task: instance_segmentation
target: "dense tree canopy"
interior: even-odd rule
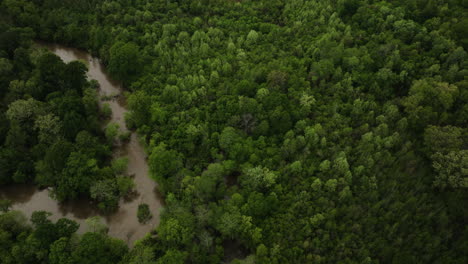
[[[119,128],[114,126],[102,133],[99,121],[103,117],[98,110],[98,102],[96,86],[86,78],[87,67],[81,62],[75,61],[64,63],[58,56],[32,45],[32,41],[31,28],[17,28],[5,21],[0,20],[1,33],[13,41],[13,45],[3,45],[0,51],[0,69],[5,75],[1,85],[0,118],[0,180],[0,184],[23,183],[34,183],[42,187],[52,187],[54,196],[60,201],[86,197],[96,200],[104,211],[111,211],[116,209],[120,197],[127,195],[133,186],[129,177],[122,177],[125,171],[125,163],[120,165],[120,169],[112,171],[110,161],[111,150]],[[1,6],[13,5],[15,1],[4,1]]]
[[[0,230],[1,238],[0,251],[2,262],[6,264],[21,263],[49,263],[53,264],[112,263],[118,263],[127,252],[128,248],[123,241],[117,240],[98,232],[89,232],[80,237],[75,234],[79,226],[76,222],[63,218],[59,219],[55,223],[48,219],[49,213],[42,211],[34,212],[31,218],[32,226],[28,225],[25,218],[20,212],[14,211],[10,211],[0,215]]]
[[[467,207],[463,205],[468,197],[468,107],[467,0],[342,0],[312,1],[295,0],[227,1],[216,0],[190,1],[143,0],[41,1],[3,0],[1,4],[0,43],[0,183],[35,181],[39,184],[56,187],[58,199],[71,199],[84,193],[111,207],[120,192],[114,178],[108,175],[104,161],[109,144],[93,125],[91,86],[84,78],[82,63],[62,63],[55,55],[30,51],[30,41],[33,37],[83,48],[100,57],[113,77],[123,82],[129,90],[127,124],[141,135],[147,148],[150,174],[158,183],[166,202],[158,227],[129,252],[117,241],[98,234],[84,234],[79,245],[71,238],[54,235],[47,242],[35,242],[40,227],[28,227],[13,211],[2,215],[5,243],[0,243],[1,252],[9,262],[32,263],[34,259],[60,263],[143,263],[468,263]],[[111,125],[106,134],[109,140],[114,136]]]

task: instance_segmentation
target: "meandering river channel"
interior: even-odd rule
[[[118,211],[110,215],[101,215],[109,230],[108,235],[124,240],[131,246],[134,241],[143,237],[147,233],[153,230],[159,223],[159,215],[163,200],[156,193],[156,183],[148,176],[148,166],[144,150],[138,141],[137,135],[133,132],[128,143],[116,147],[114,151],[114,157],[126,156],[129,160],[127,173],[134,176],[137,194],[130,199],[120,201]],[[21,211],[29,218],[34,211],[43,210],[52,213],[51,219],[55,220],[64,217],[74,220],[80,224],[79,234],[88,231],[85,221],[89,217],[100,215],[95,205],[88,200],[80,200],[64,203],[59,203],[50,197],[48,188],[41,190],[31,185],[13,185],[5,187],[0,187],[0,198],[6,198],[13,201],[12,209]],[[109,77],[99,59],[93,57],[84,51],[53,44],[40,43],[39,46],[46,48],[57,55],[66,63],[75,60],[86,62],[88,69],[87,75],[89,79],[96,79],[100,85],[99,97],[121,95],[122,89],[120,85]],[[121,100],[114,100],[106,101],[110,105],[112,112],[111,122],[118,123],[122,131],[127,131],[124,120],[124,115],[127,110]],[[140,224],[137,219],[137,208],[140,203],[147,203],[153,215],[152,219],[145,224]],[[100,104],[105,103],[100,98]]]

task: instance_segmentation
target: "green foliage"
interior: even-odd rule
[[[65,264],[92,263],[116,263],[120,261],[127,252],[127,246],[121,241],[108,237],[104,234],[98,232],[86,233],[82,236],[77,236],[76,232],[78,229],[79,225],[73,221],[63,218],[59,219],[55,223],[48,219],[50,214],[43,212],[34,212],[31,217],[32,227],[28,225],[26,219],[20,212],[15,211],[11,211],[6,213],[0,214],[0,230],[1,238],[0,251],[2,263],[42,263]]]
[[[49,147],[46,151],[45,156],[43,160],[37,162],[35,167],[36,171],[36,175],[35,179],[36,183],[42,186],[55,186],[58,182],[59,176],[65,167],[67,163],[68,158],[74,147],[73,144],[63,139],[59,139]]]
[[[113,143],[116,139],[119,133],[119,124],[115,123],[111,123],[107,125],[105,129],[105,135],[109,143],[109,144],[113,144]]]
[[[114,174],[119,175],[125,173],[125,172],[127,169],[128,163],[129,161],[127,157],[119,157],[121,158],[114,159],[111,164],[111,168],[112,168]]]
[[[118,137],[121,142],[126,142],[130,141],[132,133],[131,131],[128,131],[120,133]]]
[[[103,164],[110,149],[101,143],[102,136],[95,132],[97,112],[89,84],[82,82],[83,67],[77,63],[67,66],[54,55],[35,53],[28,61],[28,41],[35,32],[39,38],[85,48],[100,57],[111,74],[129,89],[127,127],[140,133],[147,147],[150,171],[166,201],[157,234],[143,239],[122,263],[467,263],[466,248],[468,233],[465,227],[466,165],[468,98],[466,78],[467,74],[466,1],[377,1],[355,0],[321,1],[103,1],[91,2],[12,1],[2,1],[2,14],[17,27],[0,26],[0,95],[2,99],[0,121],[0,183],[27,181],[33,178],[42,185],[73,193],[71,188],[89,196],[92,185],[95,198],[102,201],[127,194],[131,182]],[[107,255],[107,239],[93,235],[85,239],[88,246],[75,244],[70,240],[60,240],[54,247],[54,261],[78,263],[118,261]],[[30,237],[28,245],[11,251],[11,242],[5,243],[5,259],[10,262],[36,263],[47,258],[47,246],[35,247],[36,241]],[[120,133],[112,125],[105,133],[111,144]],[[58,138],[67,148],[59,151],[57,141],[51,142],[59,127]],[[112,253],[121,258],[123,250],[117,250]]]
[[[126,176],[122,176],[116,178],[118,188],[120,196],[124,197],[128,195],[133,191],[135,187],[135,183],[133,182],[132,178]]]
[[[46,144],[50,144],[54,143],[55,139],[59,136],[61,128],[60,120],[55,116],[51,114],[48,115],[40,116],[35,120],[35,129],[38,130],[38,138],[40,142]]]
[[[446,111],[450,109],[455,101],[455,97],[458,91],[457,87],[453,85],[449,85],[448,83],[435,82],[430,80],[418,80],[411,86],[408,97],[402,102],[405,107],[405,110],[408,114],[411,121],[419,128],[427,124],[439,124],[446,121],[448,117]]]
[[[458,127],[449,126],[441,127],[432,126],[428,126],[425,130],[424,135],[424,141],[430,153],[441,152],[445,153],[452,150],[456,150],[462,148],[463,144],[463,129]]]
[[[32,98],[26,100],[18,100],[10,104],[6,113],[6,117],[11,121],[15,121],[22,125],[26,125],[34,120],[38,115],[42,114],[43,110],[42,103]]]
[[[156,180],[163,180],[176,175],[183,165],[181,155],[174,150],[170,150],[166,149],[166,144],[160,144],[153,149],[149,158],[150,166],[150,171]]]
[[[0,199],[0,211],[4,213],[5,213],[9,211],[12,205],[12,201],[8,199]]]
[[[265,190],[271,187],[275,184],[277,176],[275,173],[266,168],[264,168],[260,167],[256,167],[246,170],[241,178],[241,184],[250,190]]]
[[[95,182],[99,178],[98,171],[97,161],[91,158],[85,154],[80,152],[72,152],[68,158],[65,167],[62,172],[62,177],[59,178],[57,187],[55,191],[55,194],[58,200],[62,201],[68,199],[73,199],[77,198],[80,194],[84,194],[88,193],[91,186],[93,182]]]
[[[116,42],[109,50],[109,62],[108,69],[109,73],[113,75],[117,79],[122,81],[127,82],[132,78],[134,74],[138,73],[140,66],[141,61],[140,60],[138,46],[133,43]]]
[[[255,30],[251,30],[248,34],[246,40],[247,44],[250,45],[255,45],[259,37],[259,35]]]
[[[112,115],[112,110],[109,103],[104,103],[101,108],[101,116],[105,119],[107,119],[111,117]]]
[[[141,204],[138,206],[137,213],[137,217],[139,222],[143,224],[144,224],[152,218],[152,215],[150,210],[148,204]]]
[[[128,105],[130,109],[130,115],[126,116],[126,122],[128,127],[134,127],[131,125],[129,126],[129,122],[133,124],[137,127],[141,127],[148,124],[150,119],[151,113],[149,112],[149,108],[151,105],[151,98],[143,91],[137,91],[131,94],[128,99]]]
[[[451,151],[446,154],[437,153],[432,156],[433,162],[433,166],[437,174],[434,181],[434,185],[438,187],[443,189],[448,187],[455,188],[468,188],[468,150],[462,150],[460,151]]]
[[[208,200],[216,196],[217,192],[217,186],[223,179],[226,173],[225,168],[220,164],[214,163],[209,165],[207,169],[203,172],[201,176],[195,179],[195,187],[198,194],[200,198],[204,198]]]
[[[93,264],[97,263],[104,264],[111,264],[118,263],[121,258],[127,253],[128,249],[124,242],[113,238],[108,237],[100,233],[93,232],[84,234],[80,241],[79,245],[73,250],[72,254],[72,258],[74,263],[88,264]]]
[[[159,264],[181,264],[185,263],[188,254],[186,252],[182,252],[178,250],[174,249],[169,249],[161,258],[160,257],[156,263]]]
[[[98,206],[103,210],[108,212],[114,210],[118,207],[119,193],[119,187],[114,179],[106,179],[95,182],[89,189],[90,197],[99,202]]]
[[[175,219],[169,219],[162,223],[158,228],[158,233],[163,241],[169,245],[174,246],[188,245],[191,241],[193,234],[190,229],[183,225],[179,220]]]
[[[51,264],[71,264],[74,262],[71,258],[71,247],[69,239],[62,237],[54,242],[50,247],[49,260]]]
[[[108,228],[105,223],[102,222],[102,218],[98,216],[94,216],[87,219],[86,218],[86,223],[90,232],[105,234],[107,233],[108,229]]]

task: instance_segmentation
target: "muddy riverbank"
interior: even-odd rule
[[[130,199],[122,199],[119,204],[119,208],[115,213],[108,215],[101,215],[108,227],[110,236],[124,240],[131,246],[135,240],[142,238],[147,233],[153,230],[159,223],[159,215],[163,200],[157,194],[157,184],[149,177],[145,151],[138,141],[137,135],[132,133],[129,142],[116,147],[113,154],[115,158],[123,156],[129,157],[127,175],[133,175],[137,193]],[[90,217],[100,215],[95,205],[88,200],[84,199],[60,204],[49,196],[49,189],[40,190],[32,185],[12,185],[0,188],[0,198],[6,198],[13,201],[12,209],[22,211],[28,218],[34,211],[43,210],[52,213],[51,219],[55,220],[64,217],[77,221],[80,225],[79,233],[83,233],[88,230],[85,220]],[[100,86],[99,90],[100,104],[104,104],[103,97],[117,97],[122,94],[122,89],[119,84],[111,79],[98,59],[91,56],[87,52],[54,44],[48,44],[40,43],[39,45],[48,49],[67,63],[74,60],[80,60],[86,63],[88,67],[87,78],[97,80]],[[123,132],[127,131],[124,120],[124,116],[127,111],[123,102],[116,98],[104,102],[109,104],[112,110],[112,116],[110,121],[118,124]],[[153,215],[152,219],[145,224],[139,224],[136,214],[139,203],[147,203]]]

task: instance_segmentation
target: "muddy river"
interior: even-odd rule
[[[88,200],[80,200],[64,203],[59,203],[50,197],[47,189],[40,190],[32,185],[13,185],[0,188],[0,198],[6,198],[13,201],[12,209],[21,211],[29,218],[33,211],[44,210],[52,213],[50,219],[55,220],[64,217],[74,220],[80,224],[79,234],[90,230],[85,221],[89,217],[100,215],[109,230],[108,235],[124,240],[131,246],[135,240],[142,238],[159,224],[159,215],[163,200],[157,194],[156,183],[149,177],[145,151],[138,141],[137,135],[133,132],[128,143],[117,146],[114,151],[114,157],[126,156],[129,160],[127,174],[133,175],[137,193],[130,199],[122,199],[119,204],[119,208],[115,213],[108,215],[101,215],[98,211],[96,206]],[[89,79],[96,79],[100,85],[99,92],[100,98],[104,96],[114,96],[122,94],[122,89],[118,83],[110,79],[100,61],[83,51],[58,45],[41,43],[40,46],[45,47],[57,55],[67,63],[74,60],[80,60],[87,63],[88,69],[87,75]],[[104,101],[109,104],[112,110],[112,116],[110,121],[118,123],[122,131],[127,131],[124,120],[124,115],[127,110],[121,100]],[[139,224],[136,214],[139,203],[147,203],[154,217],[145,224]],[[105,103],[100,99],[100,104]]]

